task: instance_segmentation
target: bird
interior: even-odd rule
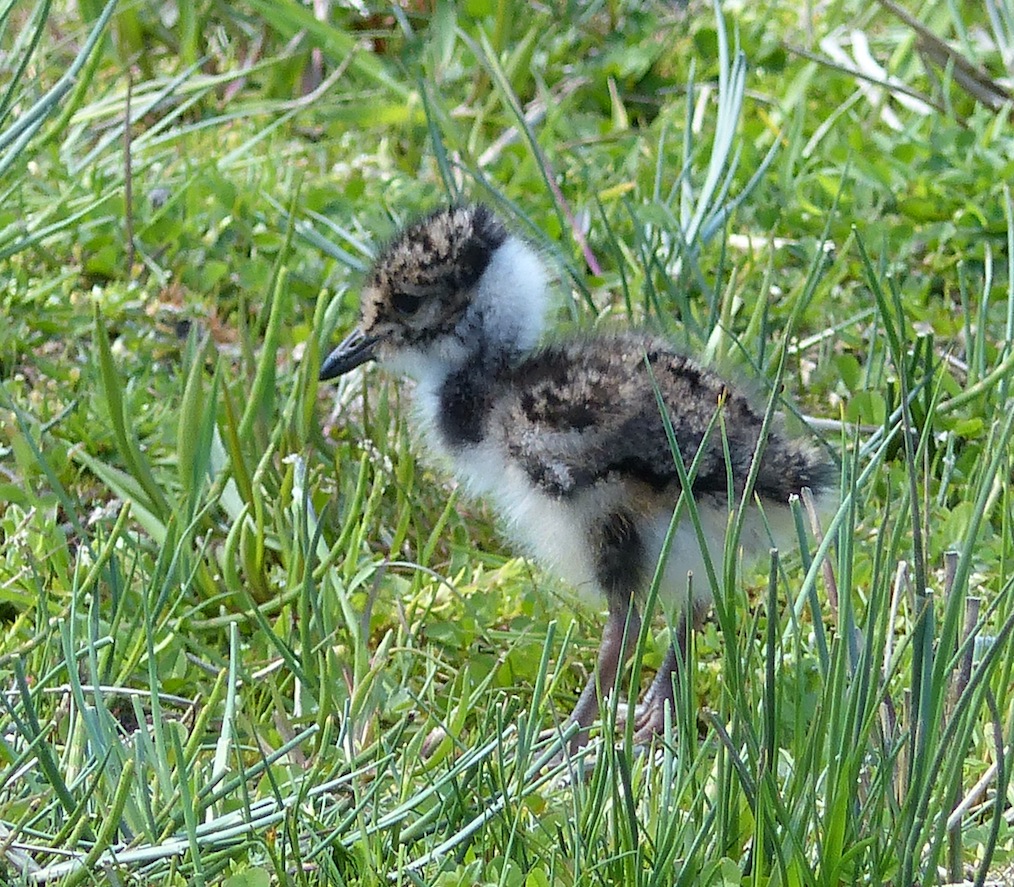
[[[791,435],[776,421],[762,442],[763,413],[750,392],[729,382],[651,331],[635,329],[543,336],[550,295],[549,274],[537,248],[483,203],[446,205],[403,227],[377,255],[361,289],[359,322],[321,364],[319,380],[330,381],[373,359],[393,375],[413,377],[417,421],[426,444],[472,495],[488,499],[519,551],[578,591],[606,604],[607,616],[595,666],[568,719],[576,723],[571,749],[583,746],[639,635],[644,604],[682,488],[666,419],[685,467],[694,467],[690,485],[709,557],[719,563],[732,508],[737,506],[756,454],[759,459],[753,491],[764,511],[752,506],[739,545],[765,554],[773,543],[767,529],[792,527],[789,499],[808,486],[817,496],[830,492],[835,463],[812,442]],[[689,576],[705,577],[703,546],[692,523],[684,518],[676,526],[657,592],[674,629],[668,651],[635,716],[635,742],[648,744],[674,715],[674,677],[686,655],[687,628],[700,625],[713,599],[708,582],[689,583]]]

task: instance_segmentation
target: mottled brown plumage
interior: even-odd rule
[[[577,588],[603,594],[610,610],[596,672],[574,710],[573,719],[587,729],[598,710],[598,687],[609,692],[641,624],[637,603],[650,582],[681,487],[656,395],[659,391],[686,467],[698,459],[692,487],[712,558],[721,551],[730,508],[737,506],[757,448],[764,417],[745,394],[654,335],[636,332],[576,336],[537,347],[545,301],[545,273],[535,252],[483,207],[458,207],[440,211],[405,229],[379,256],[363,290],[360,326],[326,359],[320,378],[332,378],[375,356],[389,368],[416,377],[419,415],[426,440],[473,492],[491,499],[521,549]],[[788,524],[788,497],[807,485],[820,494],[831,483],[832,464],[810,444],[788,436],[777,422],[764,443],[755,488],[769,525]],[[677,622],[696,617],[710,599],[699,540],[686,523],[677,530],[660,589],[668,612]],[[672,701],[677,652],[672,649],[646,698],[639,737],[643,739],[660,730]],[[764,522],[755,514],[745,523],[741,544],[765,552],[770,542]],[[694,607],[687,603],[687,571],[697,574]],[[731,486],[738,501],[727,501]]]
[[[657,337],[629,332],[567,341],[546,346],[496,378],[495,411],[488,424],[509,430],[504,443],[511,455],[523,463],[532,480],[556,495],[568,496],[588,486],[619,475],[661,492],[678,483],[675,464],[654,391],[656,385],[668,410],[674,435],[687,466],[698,457],[694,493],[725,495],[732,477],[736,493],[742,493],[764,417],[743,394]],[[803,486],[820,487],[827,481],[827,463],[812,446],[787,436],[778,428],[768,436],[754,490],[762,497],[782,503]],[[720,406],[730,455],[727,465],[722,432],[713,425]]]

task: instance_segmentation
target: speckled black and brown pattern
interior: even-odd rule
[[[443,430],[451,446],[477,442],[486,435],[502,441],[504,448],[524,469],[534,486],[560,499],[578,495],[597,483],[625,479],[659,493],[678,489],[678,476],[655,394],[656,384],[666,406],[678,446],[688,470],[703,444],[693,485],[694,493],[724,496],[731,485],[740,494],[756,450],[763,418],[747,398],[718,376],[651,335],[630,332],[589,338],[583,337],[552,344],[492,373],[489,368],[465,369],[449,378],[442,392]],[[805,485],[820,490],[830,480],[831,464],[809,444],[786,436],[776,424],[766,440],[755,489],[762,498],[782,505]],[[723,432],[730,452],[727,465]]]
[[[484,205],[450,207],[437,211],[405,228],[378,256],[363,291],[361,329],[369,331],[376,328],[391,327],[405,343],[415,343],[449,333],[457,322],[471,290],[482,276],[494,252],[507,238],[507,229]],[[418,322],[398,311],[396,306],[399,296],[419,301]],[[425,303],[433,298],[442,301],[439,316],[425,310]]]

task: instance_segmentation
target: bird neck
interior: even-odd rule
[[[512,236],[494,251],[477,285],[470,305],[458,324],[455,335],[462,344],[467,363],[508,364],[534,349],[542,333],[547,304],[547,273],[534,249],[522,239]]]
[[[534,249],[519,237],[509,237],[493,253],[475,288],[468,306],[452,329],[424,349],[406,349],[391,362],[393,368],[417,379],[417,397],[421,413],[431,427],[439,430],[442,443],[454,446],[477,442],[496,389],[508,371],[534,349],[541,337],[547,301],[547,277],[545,269]]]
[[[493,406],[504,372],[507,367],[505,355],[496,356],[484,353],[476,353],[471,361],[464,364],[446,376],[439,387],[432,402],[436,409],[435,418],[444,443],[454,449],[465,446],[481,443],[485,433],[486,419]]]

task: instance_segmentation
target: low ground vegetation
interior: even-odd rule
[[[1002,878],[1012,859],[1009,746],[1014,733],[1011,450],[1014,355],[1014,141],[1010,129],[1014,18],[998,3],[857,4],[523,4],[509,1],[326,9],[293,1],[62,3],[0,5],[0,837],[3,883],[454,884],[917,884]],[[325,391],[315,380],[322,349],[354,321],[357,285],[378,243],[416,213],[453,199],[486,200],[543,249],[556,275],[557,326],[649,325],[779,404],[797,430],[808,422],[841,465],[840,508],[817,521],[798,503],[799,544],[759,571],[741,569],[734,543],[718,568],[727,588],[720,614],[696,636],[672,734],[654,758],[598,739],[585,781],[548,765],[595,648],[602,618],[505,549],[483,504],[468,501],[416,450],[404,392],[372,373]],[[668,628],[656,620],[638,659],[654,668],[668,646]]]

